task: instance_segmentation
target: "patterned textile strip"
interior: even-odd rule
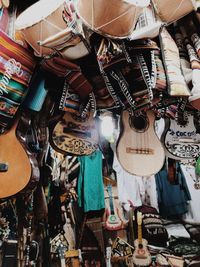
[[[152,69],[151,76],[149,73],[144,57],[142,54],[139,54],[137,57],[137,59],[141,67],[141,70],[143,75],[144,81],[145,81],[147,86],[148,92],[150,103],[152,103],[153,98],[153,94],[152,89],[155,85],[155,66],[154,53],[155,52],[151,51],[151,55]]]
[[[7,99],[3,97],[1,97],[0,100],[0,114],[8,118],[12,118],[19,106],[19,103],[17,103],[11,100]],[[1,126],[1,122],[0,120],[0,124]]]
[[[99,67],[99,68],[102,76],[104,80],[108,91],[113,99],[115,103],[115,106],[118,107],[124,107],[124,105],[122,101],[117,97],[115,90],[111,84],[108,77],[106,73],[103,69],[102,63],[98,60],[97,59]]]
[[[135,109],[135,102],[132,97],[129,91],[129,85],[123,76],[121,72],[117,70],[118,71],[111,70],[110,75],[117,81],[119,86],[125,97],[128,104],[134,109]]]
[[[6,89],[8,93],[7,96],[7,98],[12,98],[12,100],[17,102],[21,100],[21,98],[25,96],[25,87],[24,85],[19,83],[14,80],[10,79],[12,80],[10,80],[8,85],[6,85]],[[3,76],[0,72],[0,80],[4,79],[3,78]]]
[[[162,55],[163,60],[165,68],[168,85],[168,94],[171,96],[183,96],[187,97],[190,96],[190,92],[187,85],[181,70],[181,64],[178,47],[172,37],[168,31],[165,27],[163,27],[160,34],[160,40]]]
[[[22,46],[17,43],[2,31],[0,29],[0,118],[1,134],[12,125],[13,119],[29,88],[29,84],[35,67],[37,62],[33,54]]]
[[[164,93],[164,92],[167,93],[166,88],[167,90],[166,75],[164,69],[164,67],[162,61],[160,57],[160,52],[159,50],[155,50],[154,53],[156,69],[157,69],[156,72],[156,81],[154,89],[160,91]]]
[[[6,62],[5,61],[13,60],[11,63],[16,65],[12,67],[18,68],[21,67],[21,71],[19,70],[21,75],[19,76],[17,72],[13,73],[13,77],[12,78],[17,80],[18,82],[22,83],[27,86],[28,86],[29,83],[31,78],[32,73],[36,64],[36,60],[32,53],[26,49],[15,42],[4,33],[0,30],[0,54],[1,58],[0,63],[0,72],[3,74],[5,71],[5,66]]]

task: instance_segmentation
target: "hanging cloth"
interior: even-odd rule
[[[100,150],[96,150],[95,152],[89,155],[81,156],[78,157],[78,161],[80,162],[80,170],[78,178],[78,202],[79,206],[83,208],[84,212],[95,211],[101,210],[105,208],[104,194],[104,190],[102,170],[102,153]]]

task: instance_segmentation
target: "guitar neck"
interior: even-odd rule
[[[63,259],[60,259],[61,267],[66,267],[66,265],[65,258],[61,258]]]
[[[111,214],[114,214],[114,206],[113,201],[112,190],[112,186],[110,185],[107,186],[108,191],[109,199],[110,210]]]
[[[139,244],[142,244],[142,225],[138,225],[138,238]]]

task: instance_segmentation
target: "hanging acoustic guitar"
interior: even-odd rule
[[[66,111],[65,113],[59,122],[55,126],[50,137],[51,144],[54,149],[59,152],[65,154],[67,153],[77,155],[88,155],[94,152],[98,147],[98,133],[96,129],[95,120],[93,117],[93,113],[90,113],[85,116],[84,117],[80,116],[79,112],[70,113]]]
[[[179,118],[175,119],[166,121],[166,129],[163,134],[163,135],[160,140],[163,140],[164,147],[166,151],[166,155],[171,158],[178,160],[189,159],[194,159],[199,157],[200,155],[200,134],[196,132],[196,128],[195,128],[193,116],[191,113],[187,113],[187,116],[184,116],[185,120],[184,121]]]
[[[153,111],[149,110],[145,113],[146,112],[134,113],[130,114],[128,110],[123,110],[121,116],[122,132],[118,140],[117,145],[117,156],[120,163],[125,170],[132,174],[140,176],[149,176],[154,174],[158,172],[162,167],[164,163],[165,157],[164,149],[156,133],[154,128],[155,116]]]
[[[32,169],[30,160],[25,148],[24,148],[22,144],[18,139],[16,135],[16,129],[18,125],[19,119],[16,120],[13,126],[7,133],[0,135],[0,198],[8,197],[17,193],[23,189],[28,183],[30,179]]]

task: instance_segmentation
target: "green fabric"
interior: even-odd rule
[[[78,157],[78,159],[80,163],[80,170],[78,178],[78,202],[79,206],[83,208],[84,212],[92,211],[96,210],[97,211],[102,209],[105,208],[104,190],[102,170],[102,153],[100,150],[96,150],[95,152],[90,155],[82,156]]]

